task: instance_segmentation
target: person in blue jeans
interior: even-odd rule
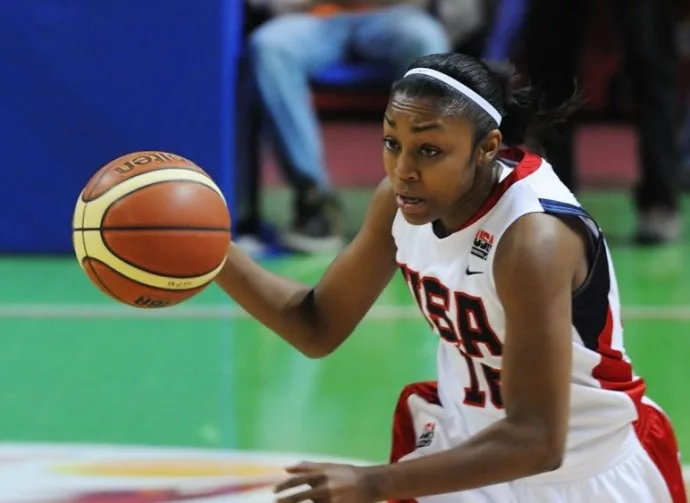
[[[433,17],[417,2],[388,1],[365,7],[359,2],[340,0],[328,5],[322,2],[298,1],[292,0],[281,5],[293,4],[297,11],[278,14],[253,31],[248,42],[249,60],[264,111],[269,121],[280,160],[287,179],[295,191],[295,217],[290,230],[283,235],[283,241],[292,248],[307,252],[327,252],[339,249],[345,243],[339,226],[340,212],[329,179],[317,116],[312,104],[309,84],[310,78],[329,66],[355,57],[360,60],[376,63],[390,69],[391,80],[403,74],[408,65],[420,56],[449,51],[450,42],[442,24]]]

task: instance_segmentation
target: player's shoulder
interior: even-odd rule
[[[393,187],[388,178],[384,178],[378,185],[375,191],[370,204],[371,208],[385,216],[386,215],[391,217],[394,216],[397,211],[396,195]]]
[[[374,196],[374,200],[380,199],[381,200],[390,200],[390,202],[394,202],[395,198],[395,193],[392,185],[390,181],[387,177],[384,177],[377,186],[375,190]]]
[[[389,180],[385,177],[377,187],[370,202],[366,220],[366,224],[379,228],[385,228],[387,233],[389,233],[397,212],[397,205],[395,196],[395,192]]]
[[[523,288],[533,293],[537,291],[557,292],[566,281],[570,285],[578,278],[586,262],[588,240],[580,227],[576,226],[573,221],[544,212],[526,213],[513,222],[506,230],[498,243],[493,268],[493,273],[497,289],[504,288],[504,293],[515,288]]]
[[[580,235],[582,219],[593,234],[598,235],[598,227],[595,221],[583,207],[569,188],[560,180],[553,167],[547,160],[534,154],[529,154],[531,158],[518,164],[507,177],[513,177],[513,183],[508,183],[509,187],[499,203],[500,208],[496,212],[496,218],[504,224],[504,232],[525,241],[532,247],[548,249],[573,236],[573,225]]]
[[[549,213],[555,210],[570,212],[581,208],[580,204],[572,193],[561,181],[548,161],[534,154],[526,154],[525,158],[516,163],[505,162],[500,159],[505,168],[504,175],[497,189],[498,195],[495,199],[495,207],[489,216],[487,225],[495,227],[496,233],[501,234],[506,230],[508,226],[523,215],[533,213]]]
[[[522,215],[515,219],[505,230],[499,249],[520,249],[531,255],[538,255],[542,253],[550,254],[556,249],[562,247],[568,248],[569,242],[575,239],[578,235],[572,222],[568,219],[545,212],[530,212]]]

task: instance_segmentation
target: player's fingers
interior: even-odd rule
[[[298,464],[285,468],[286,473],[303,473],[312,471],[320,464],[309,462],[302,462]]]
[[[299,503],[309,501],[317,503],[326,503],[330,501],[328,494],[328,488],[324,485],[320,485],[302,491],[292,492],[290,494],[281,496],[275,500],[275,503]]]
[[[311,474],[305,474],[291,477],[281,482],[274,487],[273,492],[277,494],[277,493],[306,484],[309,485],[313,485],[317,483],[317,477]]]

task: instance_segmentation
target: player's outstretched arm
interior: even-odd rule
[[[249,314],[274,331],[305,355],[315,358],[322,357],[333,351],[348,337],[370,308],[390,280],[396,270],[395,247],[391,232],[391,228],[396,209],[394,194],[387,180],[380,184],[373,198],[361,229],[354,240],[333,262],[315,287],[307,286],[269,272],[253,261],[233,244],[230,248],[226,264],[216,280],[220,287],[239,303]]]

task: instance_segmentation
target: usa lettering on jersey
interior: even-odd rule
[[[491,367],[481,361],[484,356],[482,348],[493,356],[502,356],[503,344],[489,325],[488,318],[481,298],[461,292],[453,292],[436,278],[428,276],[420,277],[419,273],[402,264],[401,271],[417,303],[432,329],[440,335],[445,341],[454,345],[467,363],[470,385],[465,388],[464,404],[484,408],[487,404],[487,395],[492,404],[499,409],[504,408],[501,393],[501,371]],[[488,389],[484,390],[480,385],[478,371],[484,375]]]

